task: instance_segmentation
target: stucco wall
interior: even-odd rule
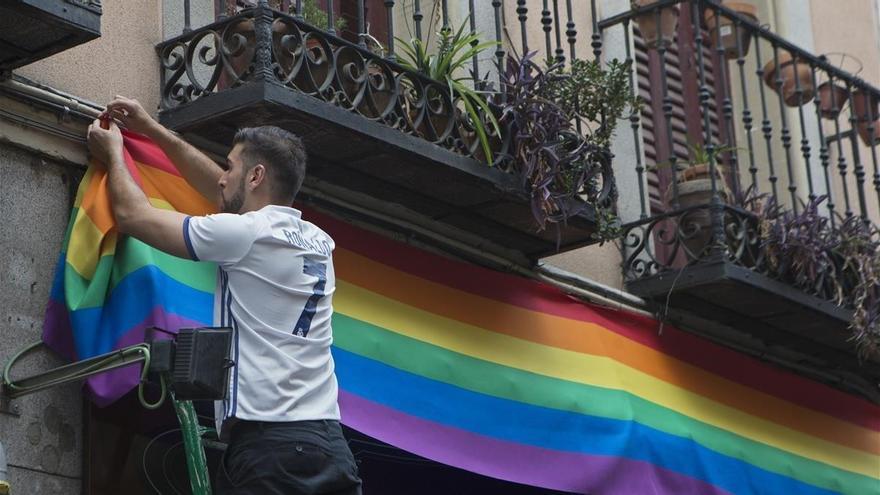
[[[810,7],[812,14],[812,28],[816,54],[843,53],[856,58],[862,64],[862,71],[857,75],[876,87],[880,87],[880,29],[878,29],[878,9],[877,0],[846,0],[835,2],[811,0]],[[880,194],[873,183],[873,176],[880,168],[880,150],[880,146],[875,147],[874,153],[858,138],[859,148],[859,158],[866,171],[865,198],[867,209],[875,223],[880,223]],[[849,169],[848,183],[854,210],[858,213],[857,185],[853,172],[855,161],[848,141],[843,153],[846,158]],[[843,201],[842,181],[839,174],[834,174],[834,185],[832,189],[840,212]],[[840,119],[844,129],[849,128],[849,124],[843,120],[848,115],[845,110]],[[831,63],[839,64],[841,59],[838,55],[830,56]],[[833,132],[833,124],[829,121],[825,123],[826,132]],[[832,147],[832,159],[836,165],[837,154],[836,147]],[[852,70],[852,61],[845,61],[843,69]]]
[[[56,262],[69,214],[70,186],[76,175],[72,168],[0,142],[0,210],[5,216],[0,238],[0,363],[6,364],[12,355],[25,345],[41,339],[42,321]],[[80,493],[82,464],[82,400],[78,385],[70,385],[38,393],[13,401],[20,411],[20,416],[0,414],[0,440],[5,446],[9,464],[9,479],[14,494],[66,495]],[[52,356],[44,354],[23,361],[15,378],[62,364]]]
[[[159,78],[158,61],[154,47],[162,38],[160,0],[117,1],[103,1],[103,14],[101,22],[102,34],[100,38],[14,71],[18,74],[97,103],[104,104],[118,94],[139,98],[147,110],[155,112],[159,99]]]

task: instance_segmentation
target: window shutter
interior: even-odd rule
[[[676,39],[668,48],[665,54],[665,73],[668,95],[672,104],[671,130],[673,146],[669,149],[666,120],[663,110],[663,74],[658,50],[647,48],[639,32],[635,29],[635,65],[637,70],[639,93],[643,101],[641,117],[651,213],[655,215],[670,210],[665,193],[672,179],[672,172],[668,166],[657,168],[657,164],[667,163],[673,155],[679,164],[689,159],[689,145],[704,142],[702,110],[699,98],[699,62],[695,46],[695,39],[689,8],[682,8],[680,14]],[[725,143],[726,130],[719,111],[725,90],[716,68],[719,63],[726,63],[723,58],[719,58],[712,48],[709,33],[704,29],[702,46],[706,83],[710,93],[709,107],[710,127],[713,143]]]

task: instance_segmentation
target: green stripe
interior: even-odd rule
[[[68,264],[65,270],[65,296],[68,309],[71,311],[102,306],[108,294],[129,274],[145,266],[154,265],[167,275],[179,282],[202,292],[213,293],[215,288],[216,274],[216,264],[201,262],[199,263],[169,255],[131,237],[124,237],[122,242],[117,246],[116,255],[105,255],[100,258],[91,280],[83,278]]]
[[[215,289],[216,279],[216,265],[208,262],[198,262],[174,256],[154,248],[134,238],[127,236],[122,239],[121,246],[117,244],[117,264],[111,283],[111,289],[117,285],[123,278],[132,272],[148,265],[155,265],[164,273],[179,282],[201,291],[213,293]]]
[[[83,278],[70,264],[65,264],[64,283],[65,300],[69,311],[73,311],[102,306],[109,291],[108,285],[113,264],[114,257],[112,254],[100,257],[91,280]]]
[[[684,438],[692,438],[703,446],[730,457],[738,459],[772,472],[830,490],[842,490],[848,493],[876,493],[878,480],[844,470],[739,436],[731,432],[700,422],[680,413],[645,400],[628,392],[592,386],[544,376],[474,358],[392,332],[336,312],[333,317],[334,344],[340,348],[414,374],[476,392],[542,407],[619,420],[635,421],[655,429]]]

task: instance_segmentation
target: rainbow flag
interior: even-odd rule
[[[332,218],[306,210],[304,216],[329,232],[337,241],[334,349],[344,422],[359,431],[406,450],[440,462],[498,478],[575,493],[620,494],[827,494],[880,494],[880,407],[667,326],[660,334],[655,320],[584,304],[547,286],[428,253],[356,228]],[[61,289],[49,307],[69,310],[71,327],[65,327],[61,317],[47,320],[46,341],[61,343],[68,339],[77,353],[122,345],[121,335],[137,336],[142,322],[157,314],[171,330],[193,322],[207,322],[210,307],[196,310],[194,301],[205,301],[212,289],[212,269],[168,257],[125,239],[115,248],[116,257],[153,260],[141,263],[115,261],[105,235],[78,240],[77,219],[84,214],[97,176],[91,171],[80,191],[60,279]],[[154,203],[186,210],[196,205],[175,202],[179,196],[196,197],[165,162],[154,162],[158,153],[134,151],[128,139],[133,164]],[[95,258],[95,267],[107,257],[113,266],[102,296],[73,307],[64,294],[78,295],[95,283],[75,258]],[[116,309],[138,283],[139,314]],[[82,327],[75,311],[98,308],[98,324]],[[106,383],[106,401],[133,385]],[[127,279],[139,269],[148,272],[127,286]],[[181,285],[190,288],[192,301],[183,301]],[[99,251],[103,256],[79,254],[79,250]]]
[[[211,325],[216,267],[206,263],[198,263],[168,255],[130,237],[118,237],[109,200],[106,172],[91,164],[80,184],[57,266],[45,318],[43,340],[57,352],[71,360],[85,359],[144,341],[145,329],[155,326],[173,331],[181,328]],[[211,213],[216,207],[190,187],[158,147],[142,136],[124,132],[125,163],[154,206],[199,215]],[[108,405],[136,386],[140,379],[137,367],[128,367],[89,378],[85,384],[96,405]]]

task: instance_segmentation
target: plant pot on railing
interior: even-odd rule
[[[823,70],[818,76],[821,82],[818,87],[819,109],[821,117],[831,120],[836,119],[850,100],[850,92],[845,82],[835,76],[831,71]],[[851,55],[840,52],[823,54],[820,58],[823,62],[829,62],[837,60],[832,64],[842,72],[847,72],[853,75],[858,75],[863,67],[861,62]]]
[[[726,59],[735,59],[741,56],[746,56],[749,51],[752,35],[750,30],[736,26],[734,20],[723,15],[717,15],[716,11],[710,8],[704,14],[706,26],[711,36],[711,45],[713,49],[719,46],[718,36],[720,35],[720,43]],[[753,4],[742,2],[725,2],[721,4],[727,8],[733,10],[738,14],[754,22],[758,22],[757,9]]]
[[[819,104],[820,115],[824,118],[833,120],[838,117],[843,107],[849,99],[849,93],[846,86],[835,82],[827,81],[820,84],[818,88]]]
[[[676,175],[676,184],[666,191],[666,200],[668,204],[674,204],[677,198],[678,207],[682,210],[692,209],[681,214],[678,218],[678,233],[682,243],[688,252],[687,257],[689,261],[697,260],[704,256],[711,243],[713,231],[712,213],[710,207],[713,197],[713,184],[722,202],[727,203],[731,200],[719,159],[721,154],[735,149],[727,146],[719,146],[710,152],[698,144],[691,147],[691,159],[688,165],[681,168]],[[713,182],[710,161],[714,161],[715,176]]]
[[[778,92],[787,106],[796,107],[810,101],[813,97],[814,91],[812,71],[809,64],[799,60],[795,63],[791,54],[787,52],[780,52],[777,60],[771,60],[763,67],[763,78],[766,85]],[[778,83],[781,78],[781,85]]]
[[[681,209],[695,208],[681,215],[678,220],[678,230],[681,237],[681,241],[688,251],[687,257],[689,261],[701,258],[712,241],[713,225],[710,207],[712,200],[712,181],[709,163],[698,163],[690,166],[679,173],[677,184],[678,204]],[[716,164],[715,185],[724,202],[728,201],[728,196],[720,165]],[[671,186],[667,193],[667,199],[671,201],[673,192]]]
[[[634,19],[640,31],[642,38],[648,47],[652,48],[656,48],[660,46],[667,46],[673,42],[676,32],[679,14],[679,9],[678,4],[666,7],[660,8],[659,11],[655,10],[635,17]],[[655,4],[658,0],[633,0],[632,4],[634,8],[645,7]]]
[[[856,122],[856,130],[864,143],[869,146],[875,144],[880,138],[880,101],[875,95],[860,88],[854,91],[852,95],[852,116]]]

